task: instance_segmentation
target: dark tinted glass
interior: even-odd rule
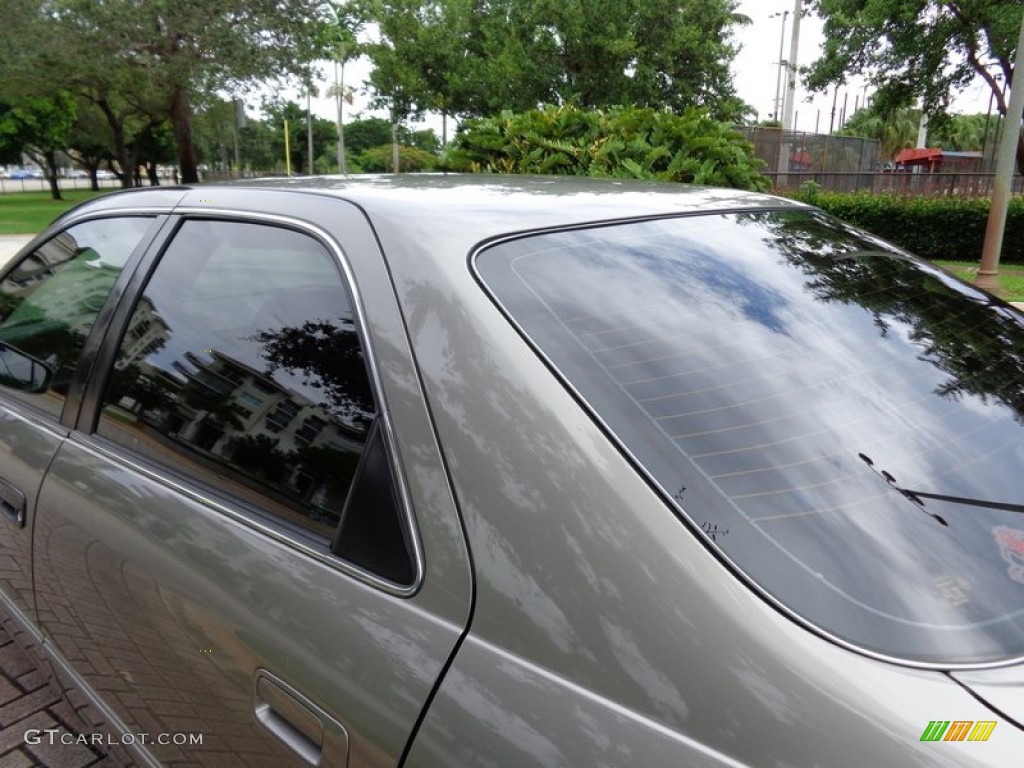
[[[58,417],[73,373],[88,334],[124,265],[152,222],[150,217],[95,220],[76,225],[57,235],[24,259],[0,285],[0,385],[18,393],[30,393],[30,402]]]
[[[382,429],[377,423],[371,430],[364,455],[353,483],[353,488],[346,505],[332,552],[395,583],[406,585],[413,583],[415,574],[411,548],[402,519],[402,508],[398,499]]]
[[[129,323],[105,392],[99,433],[212,488],[329,538],[333,535],[362,451],[375,408],[348,294],[332,257],[316,240],[293,231],[255,224],[187,221],[159,262]]]
[[[937,662],[982,662],[1024,655],[1024,419],[1024,325],[1019,315],[933,267],[893,253],[880,243],[815,213],[790,211],[694,217],[541,235],[495,246],[477,257],[479,273],[500,302],[694,525],[761,587],[813,623],[864,648],[900,657]]]

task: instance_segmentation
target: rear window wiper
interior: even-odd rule
[[[1024,513],[1024,505],[933,493],[903,488],[888,471],[876,468],[872,459],[863,453],[858,453],[859,458],[863,461],[891,487],[916,505],[923,512],[934,519],[943,526],[949,526],[944,518],[925,508],[924,499],[928,499],[1016,513]]]

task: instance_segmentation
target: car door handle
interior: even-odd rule
[[[26,499],[23,493],[16,487],[5,479],[0,478],[0,510],[20,527],[24,527],[25,521]]]
[[[255,717],[263,726],[310,765],[326,768],[343,768],[347,764],[348,748],[348,736],[343,726],[321,708],[286,683],[265,670],[257,670],[255,685]]]

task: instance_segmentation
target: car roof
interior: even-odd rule
[[[520,176],[489,174],[401,174],[381,175],[258,178],[221,184],[133,189],[95,198],[72,210],[75,217],[98,210],[155,206],[191,208],[197,206],[248,209],[260,209],[260,198],[269,194],[280,204],[280,193],[314,194],[345,199],[361,207],[372,221],[396,223],[415,229],[426,226],[460,233],[459,239],[481,240],[504,233],[594,222],[679,215],[704,212],[805,206],[794,201],[755,192],[679,184],[558,176]],[[302,204],[297,204],[294,211],[275,209],[278,213],[302,216]]]

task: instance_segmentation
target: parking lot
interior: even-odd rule
[[[49,185],[47,179],[20,179],[0,178],[0,194],[6,194],[24,192],[40,192],[49,190]],[[60,178],[60,186],[62,190],[85,189],[91,189],[91,180],[87,177],[81,178]],[[120,189],[120,181],[115,177],[102,177],[97,180],[100,188],[106,190]]]

